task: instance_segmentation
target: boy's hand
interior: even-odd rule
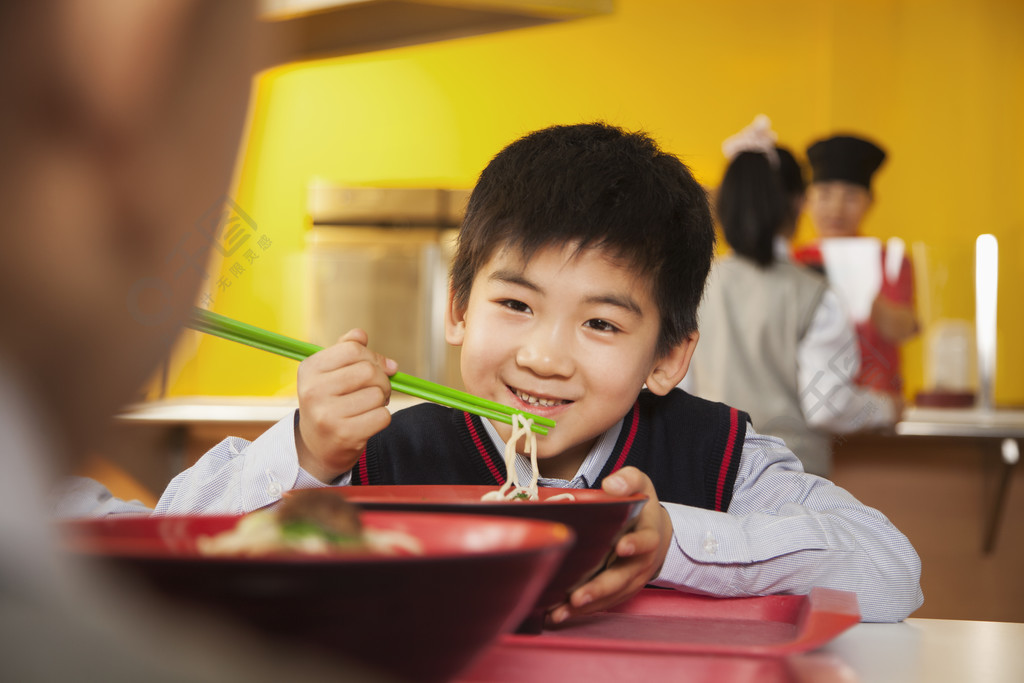
[[[362,453],[369,438],[390,424],[391,415],[387,407],[391,391],[389,376],[397,371],[397,362],[367,349],[368,336],[363,330],[355,329],[342,336],[336,344],[309,357],[299,365],[298,376],[299,422],[294,432],[300,467],[327,484],[353,467]]]
[[[571,617],[603,610],[620,603],[633,596],[659,573],[673,536],[671,520],[667,512],[659,503],[653,484],[647,475],[633,467],[627,467],[604,479],[602,489],[611,495],[624,496],[640,493],[646,494],[648,498],[632,531],[624,535],[616,544],[615,551],[618,556],[610,566],[572,593],[568,602],[554,609],[549,618],[552,623],[559,623]]]

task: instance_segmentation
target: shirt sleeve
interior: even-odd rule
[[[840,434],[860,430],[890,425],[896,420],[897,408],[892,398],[883,392],[856,385],[854,380],[861,365],[860,352],[855,330],[838,296],[832,290],[826,290],[808,328],[797,349],[797,376],[801,408],[809,427]]]
[[[147,505],[137,500],[128,501],[117,498],[100,482],[90,478],[76,476],[67,478],[59,484],[52,494],[50,514],[55,519],[68,519],[101,517],[121,515],[148,516],[152,511]]]
[[[759,435],[748,425],[739,470],[729,511],[725,513],[662,502],[672,521],[674,537],[661,571],[653,585],[712,595],[732,597],[785,593],[805,594],[816,586],[856,592],[863,621],[893,622],[903,620],[924,602],[920,586],[920,559],[906,537],[880,512],[859,502],[847,491],[822,478],[805,473],[795,455],[778,438]]]
[[[236,437],[226,438],[201,457],[195,465],[176,476],[167,487],[157,504],[154,515],[180,514],[244,514],[277,502],[286,490],[326,486],[299,466],[294,434],[295,417],[293,413],[283,418],[252,442]]]

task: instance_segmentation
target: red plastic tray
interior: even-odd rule
[[[461,677],[457,679],[457,683],[548,683],[621,683],[625,681],[642,681],[646,683],[808,683],[855,683],[858,679],[850,667],[833,655],[811,654],[786,658],[616,651],[576,648],[550,648],[522,646],[499,643]]]
[[[837,667],[814,658],[785,659],[789,656],[814,650],[861,621],[855,593],[816,588],[808,596],[774,596],[730,599],[689,595],[675,591],[648,588],[613,610],[574,620],[564,626],[536,635],[506,634],[461,677],[461,681],[545,680],[557,671],[559,682],[579,681],[656,680],[677,680],[684,671],[688,680],[728,681],[790,681],[804,679],[800,672],[812,668],[823,681],[833,679],[828,673]],[[841,680],[841,671],[836,670],[835,680]]]

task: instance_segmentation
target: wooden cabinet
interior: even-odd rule
[[[926,601],[914,617],[1024,622],[1024,543],[1024,469],[1017,464],[1014,448],[1004,448],[1005,439],[1024,440],[1024,411],[996,411],[988,416],[970,411],[909,410],[896,435],[853,435],[839,439],[834,454],[832,479],[863,502],[882,511],[912,542],[922,561],[922,587]]]

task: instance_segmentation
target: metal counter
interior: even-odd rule
[[[895,425],[895,434],[902,436],[936,436],[1008,438],[1018,439],[1024,438],[1024,410],[997,409],[988,411],[974,408],[963,409],[957,408],[931,408],[909,407],[905,410],[902,420]]]
[[[129,405],[115,418],[119,421],[130,423],[175,426],[229,424],[265,425],[269,427],[299,406],[296,398],[251,397],[183,397],[150,401]],[[393,412],[423,401],[421,399],[394,393],[389,407]]]

